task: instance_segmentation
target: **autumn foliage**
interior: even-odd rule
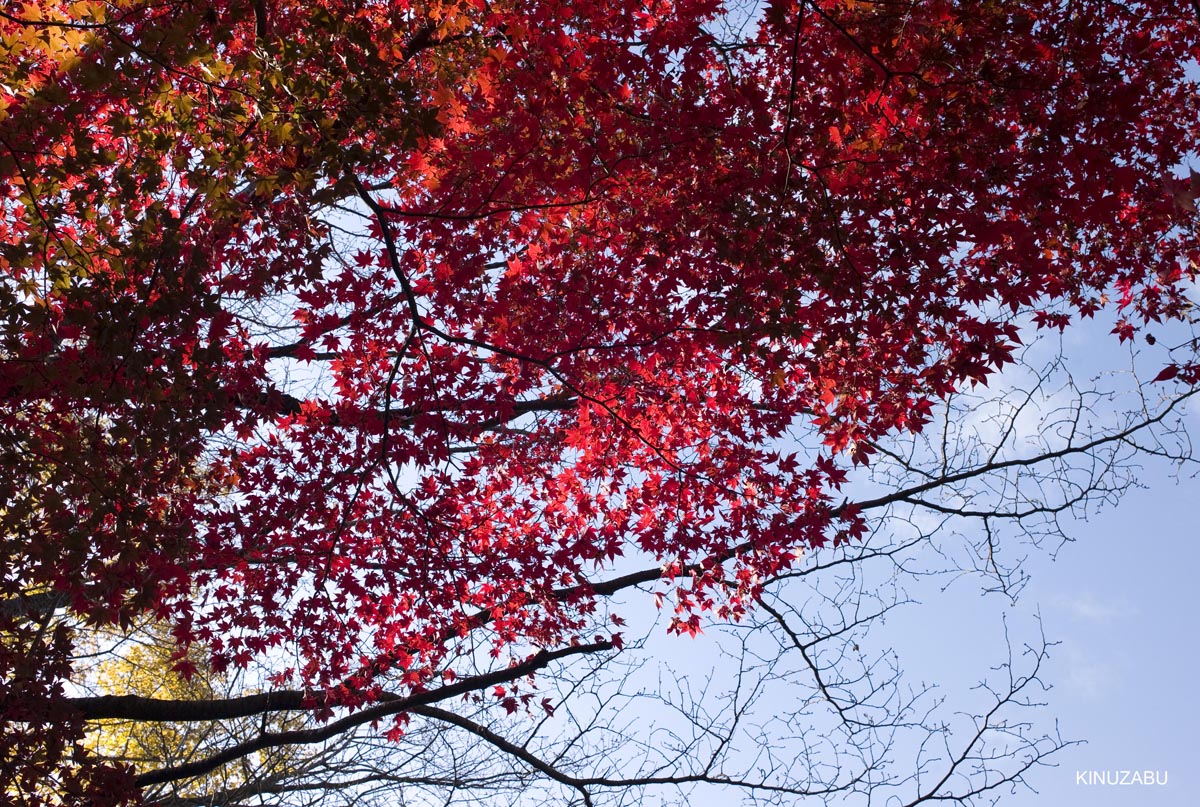
[[[71,678],[69,633],[47,635],[20,602],[52,591],[85,623],[124,623],[146,613],[171,621],[177,640],[211,647],[215,670],[268,659],[276,686],[310,691],[313,711],[372,704],[383,675],[412,692],[443,683],[450,661],[481,643],[497,657],[620,639],[619,625],[597,632],[595,588],[619,557],[651,558],[678,597],[674,631],[695,632],[706,610],[734,617],[751,602],[760,580],[793,564],[797,549],[856,540],[869,524],[837,495],[848,466],[870,462],[877,438],[922,427],[934,402],[1003,368],[1028,328],[1060,328],[1105,309],[1119,312],[1114,344],[1150,321],[1184,317],[1197,264],[1195,184],[1186,171],[1200,128],[1195,70],[1200,22],[1191,2],[811,0],[729,8],[716,1],[366,0],[28,0],[0,5],[0,544],[4,642],[0,651],[0,789],[19,794],[52,777],[65,793],[118,798],[130,781],[90,760],[62,687]],[[1194,382],[1197,370],[1180,357],[1162,383]]]

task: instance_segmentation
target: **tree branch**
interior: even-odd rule
[[[608,640],[595,643],[564,648],[553,652],[543,650],[521,663],[502,670],[462,679],[453,684],[408,696],[393,696],[384,702],[318,728],[276,732],[264,732],[254,739],[238,744],[202,760],[148,772],[135,779],[140,787],[204,775],[227,763],[263,749],[286,745],[301,745],[322,742],[364,724],[401,714],[419,707],[479,690],[531,674],[556,660],[575,655],[605,651],[614,647]],[[180,701],[162,701],[126,696],[123,703],[151,707],[168,707]],[[108,716],[154,719],[125,714]],[[98,719],[89,714],[86,719]]]

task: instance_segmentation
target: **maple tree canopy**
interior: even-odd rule
[[[444,682],[449,663],[478,645],[520,659],[621,639],[618,626],[596,635],[595,603],[618,558],[649,559],[678,595],[673,631],[695,632],[706,610],[728,619],[751,605],[761,580],[796,563],[797,549],[857,540],[870,525],[861,508],[838,505],[848,467],[870,462],[876,439],[922,428],[934,403],[1004,367],[1029,329],[1063,327],[1106,308],[1118,313],[1114,345],[1150,321],[1184,318],[1196,267],[1196,175],[1186,170],[1200,127],[1195,70],[1200,22],[1192,2],[779,0],[747,14],[712,0],[176,0],[24,0],[0,8],[0,620],[0,703],[6,719],[71,735],[66,630],[34,655],[34,598],[51,597],[85,621],[122,623],[147,612],[172,621],[178,641],[209,646],[217,668],[269,659],[277,688],[313,693],[313,709],[370,705],[385,673],[412,693]],[[1193,383],[1200,374],[1187,356],[1173,357],[1161,383]],[[32,740],[12,731],[0,745],[8,760]]]

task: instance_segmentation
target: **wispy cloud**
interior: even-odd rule
[[[1107,697],[1114,689],[1117,683],[1117,674],[1111,666],[1095,659],[1077,650],[1068,649],[1065,658],[1066,675],[1063,685],[1070,693],[1087,700],[1097,700]]]
[[[1107,597],[1103,599],[1091,592],[1086,591],[1073,594],[1058,594],[1050,601],[1053,606],[1063,610],[1078,620],[1101,624],[1108,624],[1136,613],[1136,607],[1122,597]]]

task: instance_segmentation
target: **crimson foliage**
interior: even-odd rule
[[[747,14],[714,1],[366,0],[25,0],[0,12],[0,546],[5,614],[0,707],[9,726],[0,747],[9,792],[52,774],[82,792],[90,786],[69,751],[80,726],[62,704],[68,638],[41,635],[18,603],[53,591],[84,621],[121,623],[147,611],[174,621],[178,640],[211,646],[217,666],[267,659],[277,686],[326,693],[307,702],[314,711],[371,704],[385,673],[412,692],[431,687],[480,634],[495,655],[621,640],[618,633],[592,636],[597,584],[620,557],[652,558],[679,593],[674,631],[695,632],[706,609],[733,618],[751,603],[763,578],[790,568],[798,549],[857,540],[869,526],[860,512],[837,503],[848,465],[869,463],[876,439],[922,428],[934,403],[1009,363],[1024,328],[1063,328],[1106,307],[1120,312],[1115,338],[1129,339],[1144,322],[1184,317],[1196,265],[1196,177],[1178,178],[1197,137],[1197,10],[1191,2],[778,0]],[[1194,382],[1197,370],[1181,359],[1160,380]],[[787,439],[803,430],[820,438],[810,451]]]

